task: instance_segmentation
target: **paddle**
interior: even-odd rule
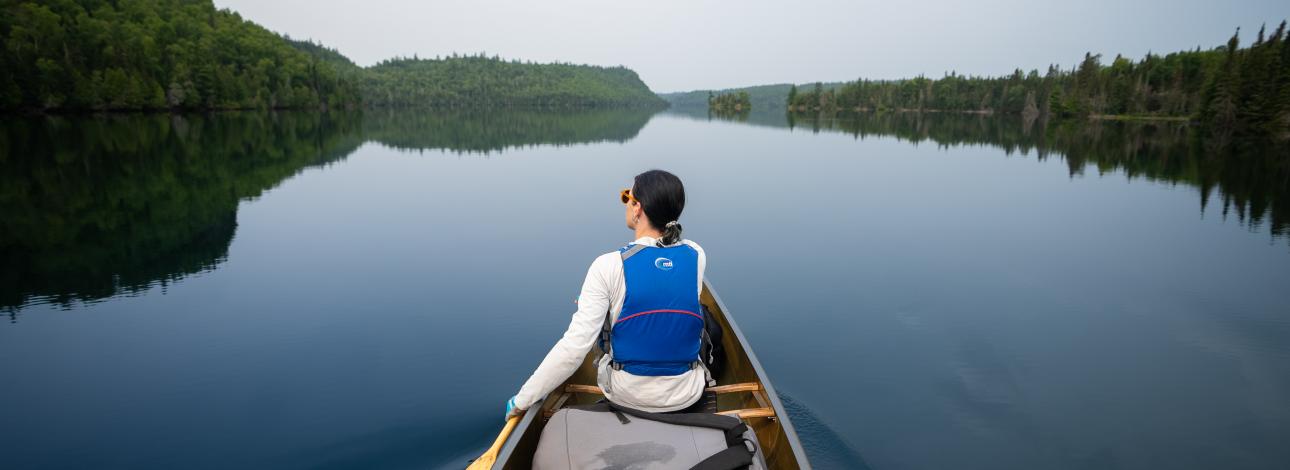
[[[492,446],[482,455],[468,466],[467,470],[488,470],[492,467],[502,446],[518,423],[523,413],[508,419],[504,427],[499,434]]]

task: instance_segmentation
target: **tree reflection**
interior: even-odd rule
[[[0,255],[6,262],[0,274],[0,307],[20,306],[37,299],[64,305],[137,292],[157,282],[164,284],[213,268],[225,258],[236,227],[236,209],[241,199],[255,197],[306,167],[341,159],[361,143],[359,119],[341,114],[238,114],[203,116],[119,116],[92,118],[56,117],[6,120],[0,126],[0,209],[5,215],[0,223]]]
[[[1022,116],[995,116],[945,113],[849,113],[840,115],[796,114],[780,120],[783,127],[808,127],[817,132],[844,132],[859,139],[890,136],[913,143],[932,142],[939,146],[987,145],[1000,148],[1008,155],[1034,153],[1041,161],[1056,155],[1065,161],[1072,176],[1082,175],[1091,168],[1102,174],[1119,171],[1130,177],[1192,186],[1198,189],[1202,213],[1209,209],[1215,188],[1221,198],[1221,212],[1224,217],[1232,215],[1252,229],[1267,227],[1275,238],[1290,234],[1290,148],[1234,144],[1219,146],[1203,139],[1195,127],[1184,122],[1164,121],[1143,121],[1033,120],[1029,123]]]
[[[452,112],[420,112],[412,110],[373,110],[365,112],[363,126],[366,137],[389,147],[404,150],[447,150],[460,153],[489,153],[515,147],[542,145],[562,146],[600,142],[625,142],[634,138],[656,111],[641,109],[576,109],[557,112],[519,109],[515,110],[464,110]]]
[[[0,309],[9,309],[12,320],[17,308],[34,303],[53,303],[65,307],[121,295],[129,295],[212,269],[225,260],[235,232],[239,201],[256,197],[304,169],[343,159],[369,139],[394,148],[480,153],[533,145],[568,145],[600,141],[623,142],[634,138],[654,112],[638,110],[586,110],[556,113],[529,111],[486,113],[402,112],[348,113],[224,113],[205,115],[126,115],[0,119],[0,231]]]

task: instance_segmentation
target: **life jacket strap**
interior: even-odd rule
[[[646,245],[638,244],[633,244],[628,248],[620,253],[621,258],[624,262],[629,258],[638,253],[647,247]]]
[[[614,360],[613,360],[611,356],[610,365],[613,370],[621,371],[624,367],[622,363]],[[699,359],[689,363],[690,370],[694,370],[702,365],[702,363]]]
[[[606,312],[599,339],[600,343],[600,349],[604,355],[609,355],[612,359],[612,305]],[[620,251],[621,260],[625,261],[646,248],[648,246],[641,244],[633,244]],[[613,362],[615,370],[621,370],[621,363]]]

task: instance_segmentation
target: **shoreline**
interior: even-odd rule
[[[93,116],[134,115],[190,115],[259,112],[271,113],[280,112],[312,112],[322,114],[334,112],[363,112],[367,111],[412,109],[429,110],[577,110],[604,109],[624,109],[663,110],[672,106],[666,104],[655,106],[592,105],[524,106],[438,106],[434,105],[329,107],[316,108],[310,107],[242,108],[173,109],[85,109],[21,110],[10,109],[0,110],[0,118],[9,117]]]
[[[831,113],[923,113],[952,114],[960,114],[990,116],[1009,116],[1026,117],[1021,113],[1000,113],[990,109],[980,110],[952,110],[928,109],[890,108],[886,109],[858,108],[849,109],[835,108]],[[1087,120],[1108,121],[1143,121],[1184,122],[1191,123],[1195,121],[1192,116],[1107,114],[1089,114],[1081,117]],[[812,112],[819,113],[829,112],[818,108],[813,110],[795,109],[791,107],[785,107],[785,111],[796,114],[804,114]],[[1080,119],[1081,116],[1047,116],[1051,119]]]

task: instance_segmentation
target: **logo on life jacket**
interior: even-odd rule
[[[655,260],[655,267],[659,269],[665,271],[670,271],[673,267],[673,262],[667,258],[660,257]]]

